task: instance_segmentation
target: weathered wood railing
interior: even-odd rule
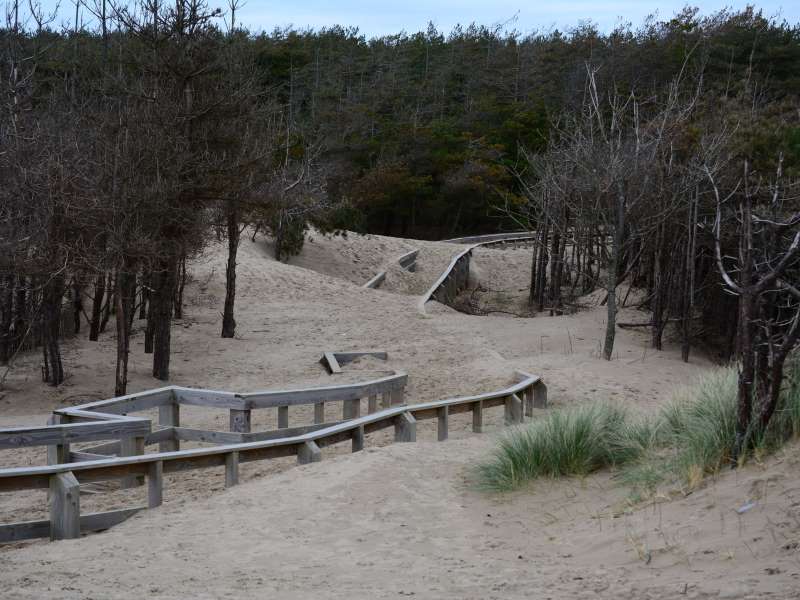
[[[469,286],[469,275],[472,252],[475,248],[512,241],[522,241],[534,239],[533,234],[528,232],[515,232],[517,233],[495,234],[453,239],[444,241],[451,243],[471,243],[468,247],[456,254],[451,260],[447,268],[427,291],[420,297],[418,308],[422,314],[426,314],[426,305],[429,301],[434,300],[450,305],[458,294]]]
[[[517,383],[501,390],[477,395],[412,405],[390,406],[374,413],[325,426],[317,425],[300,434],[287,429],[281,438],[221,445],[216,447],[168,451],[135,456],[117,457],[66,464],[15,468],[0,470],[0,492],[34,489],[49,489],[50,521],[38,521],[0,526],[0,542],[49,535],[53,539],[78,537],[81,531],[102,529],[136,512],[139,508],[80,516],[79,484],[118,479],[146,478],[148,487],[148,507],[153,508],[163,503],[163,474],[189,470],[224,466],[226,487],[238,484],[239,463],[296,455],[299,464],[321,460],[321,448],[350,439],[353,453],[364,448],[365,435],[393,426],[396,442],[416,442],[416,421],[437,418],[438,439],[442,441],[448,438],[449,417],[454,414],[471,412],[473,431],[483,431],[483,414],[486,409],[503,405],[507,423],[519,423],[536,408],[545,408],[547,401],[547,389],[539,377],[519,372]],[[295,392],[260,392],[237,395],[243,402],[241,411],[264,406],[284,406],[287,400],[299,400],[303,397]],[[348,401],[353,396],[343,391],[344,386],[330,386],[326,398]],[[360,384],[362,392],[376,392],[376,382]]]
[[[402,255],[396,259],[396,262],[404,269],[411,272],[414,272],[416,268],[416,259],[419,251],[417,248]],[[378,273],[361,287],[376,289],[382,284],[386,277],[387,272],[384,270]]]

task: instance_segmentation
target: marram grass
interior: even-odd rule
[[[502,491],[514,489],[526,482],[537,478],[587,474],[606,467],[622,465],[638,458],[652,437],[646,422],[632,423],[625,410],[615,404],[595,403],[554,411],[527,426],[512,430],[501,438],[491,459],[480,466],[478,474],[481,485],[487,490]]]
[[[586,404],[554,411],[527,426],[512,430],[502,437],[491,457],[477,469],[482,488],[495,491],[513,490],[531,480],[577,475],[582,476],[601,469],[621,467],[620,479],[639,495],[652,493],[662,484],[689,490],[698,487],[706,477],[732,465],[736,418],[737,372],[733,366],[710,371],[694,385],[685,389],[654,419],[634,417],[618,405],[603,403]],[[767,431],[753,433],[751,449],[738,459],[740,464],[749,459],[762,457],[781,447],[787,440],[800,438],[800,368],[796,362],[788,367],[780,403]]]

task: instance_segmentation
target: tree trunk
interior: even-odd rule
[[[234,338],[236,323],[234,313],[236,286],[236,261],[238,249],[240,233],[237,207],[235,200],[231,200],[228,207],[227,222],[228,250],[228,256],[226,270],[226,293],[224,307],[221,337],[226,338]]]
[[[64,292],[64,281],[62,276],[50,277],[43,287],[41,314],[43,361],[43,381],[53,386],[57,386],[64,382],[64,373],[60,350],[59,340],[60,330],[61,305]]]
[[[12,333],[13,313],[13,299],[14,275],[8,275],[2,278],[2,286],[0,289],[0,365],[6,365],[13,354],[11,337]]]
[[[104,332],[106,328],[112,312],[113,296],[115,286],[114,281],[115,274],[110,271],[107,275],[105,287],[105,302],[102,311],[102,316],[99,329],[100,334]]]
[[[135,272],[132,272],[132,265],[126,260],[116,278],[117,289],[115,291],[116,313],[117,348],[115,391],[115,396],[124,396],[127,392],[128,364],[130,342],[131,324],[134,311],[136,283],[135,278]]]
[[[156,284],[152,301],[154,310],[153,327],[153,377],[165,381],[169,379],[172,310],[174,304],[175,282],[178,261],[174,259],[162,261],[158,272],[153,274]]]
[[[616,295],[616,289],[618,282],[620,261],[624,237],[626,203],[624,193],[620,190],[617,197],[615,209],[615,222],[613,226],[612,246],[607,269],[607,323],[603,351],[603,355],[606,360],[611,360],[613,356],[613,349],[615,340],[617,308]]]
[[[94,295],[92,301],[92,312],[90,324],[89,341],[97,341],[99,337],[105,287],[106,276],[104,272],[97,276],[94,288]]]

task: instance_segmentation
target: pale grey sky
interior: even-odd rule
[[[629,21],[636,25],[642,22],[647,15],[655,13],[660,18],[668,19],[688,3],[682,1],[617,0],[609,1],[439,0],[407,0],[399,1],[339,0],[335,2],[316,0],[246,0],[236,19],[253,30],[270,29],[292,25],[298,28],[309,27],[318,28],[335,25],[357,26],[367,37],[395,33],[402,31],[414,32],[426,29],[428,22],[432,22],[441,30],[448,31],[458,23],[465,25],[473,22],[490,26],[517,18],[509,26],[523,32],[556,28],[563,30],[575,26],[582,20],[589,20],[599,26],[601,30],[608,31],[621,21]],[[768,15],[780,15],[792,23],[800,23],[800,0],[765,0],[754,3]],[[741,8],[747,5],[748,1],[696,1],[688,4],[696,6],[705,14],[727,7]],[[74,0],[60,0],[59,18],[72,20],[74,13]],[[227,0],[208,0],[211,6],[227,7]],[[51,9],[57,4],[57,0],[40,0],[43,6]]]

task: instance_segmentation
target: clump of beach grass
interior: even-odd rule
[[[800,367],[796,361],[789,365],[779,405],[766,431],[753,432],[747,450],[734,461],[737,408],[737,372],[735,367],[724,367],[706,373],[697,383],[678,392],[673,401],[652,419],[632,415],[619,405],[600,402],[556,410],[527,426],[512,430],[501,438],[493,454],[477,471],[482,488],[495,491],[505,491],[517,488],[527,482],[545,477],[583,476],[602,469],[619,468],[619,480],[632,488],[635,497],[643,498],[665,485],[685,492],[696,488],[709,476],[752,459],[759,460],[783,446],[788,440],[800,438]]]
[[[608,403],[592,403],[556,410],[526,426],[514,429],[501,438],[491,458],[479,467],[479,480],[483,488],[495,491],[507,491],[518,487],[528,481],[545,477],[553,478],[574,475],[583,476],[603,468],[623,465],[639,458],[652,434],[644,422],[632,423],[626,410],[617,405]]]

